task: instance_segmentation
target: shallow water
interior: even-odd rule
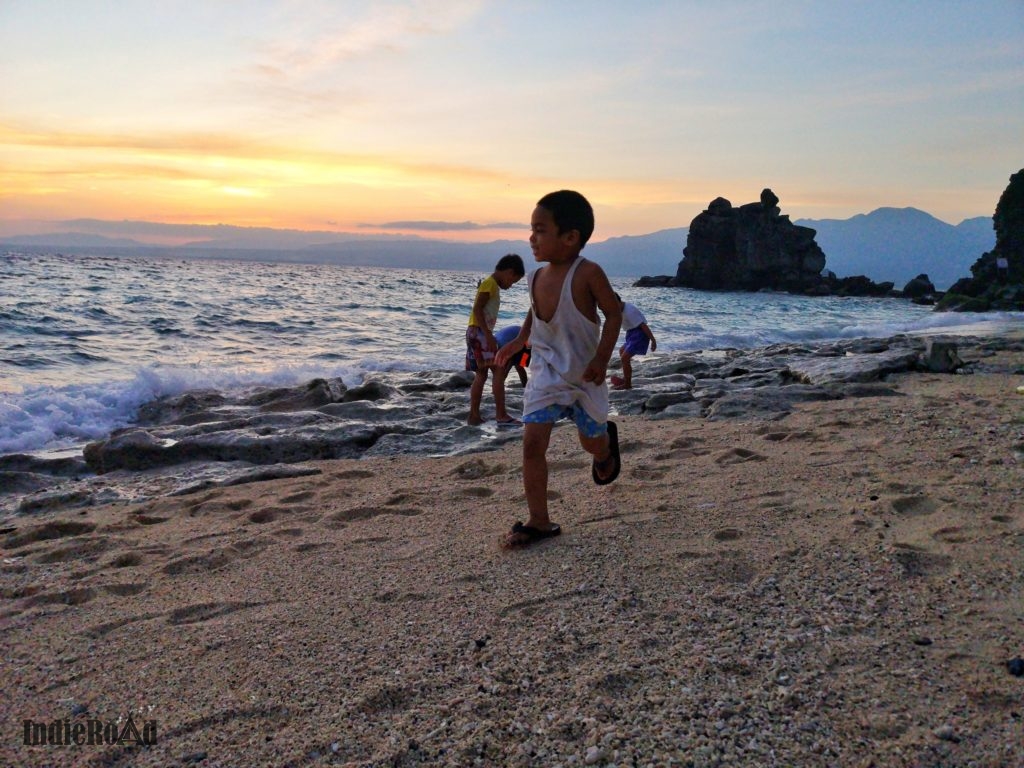
[[[491,270],[468,272],[89,255],[49,255],[5,253],[0,262],[0,454],[72,446],[107,435],[113,429],[130,423],[143,403],[196,388],[233,392],[257,386],[291,385],[319,377],[340,377],[351,387],[375,371],[459,370],[463,367],[464,330],[477,281]],[[979,316],[941,314],[903,300],[816,298],[779,294],[708,293],[684,289],[632,287],[633,279],[613,279],[615,290],[644,311],[658,340],[658,353],[727,347],[751,348],[781,341],[800,342],[917,332],[979,322]],[[520,323],[527,309],[525,280],[504,293],[499,326]],[[1002,313],[983,317],[990,322],[1021,322],[1022,315]]]

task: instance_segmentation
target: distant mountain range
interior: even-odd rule
[[[826,268],[840,276],[865,275],[876,282],[893,281],[898,289],[918,274],[925,273],[936,287],[943,290],[960,278],[970,276],[970,267],[978,257],[995,246],[996,239],[991,217],[978,217],[965,220],[955,227],[915,208],[880,208],[870,213],[858,215],[846,220],[798,220],[793,223],[816,229],[816,241],[826,255]]]
[[[522,254],[529,270],[533,262],[526,239],[471,243],[454,242],[414,236],[388,235],[359,235],[218,225],[188,228],[200,234],[195,241],[172,247],[154,246],[127,238],[74,231],[55,234],[6,237],[0,244],[8,248],[55,249],[115,255],[147,254],[185,258],[232,258],[263,261],[486,271],[506,252]],[[994,247],[995,237],[991,217],[972,218],[953,226],[915,208],[882,208],[844,220],[798,220],[794,223],[817,230],[816,240],[826,255],[826,268],[839,276],[864,275],[877,282],[893,281],[898,289],[919,273],[926,273],[939,290],[970,274],[969,268],[980,255]],[[689,231],[683,226],[640,236],[617,237],[589,244],[584,252],[613,276],[674,275]]]

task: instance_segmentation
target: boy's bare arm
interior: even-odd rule
[[[527,314],[523,324],[517,337],[503,346],[498,351],[495,358],[496,364],[500,367],[504,367],[512,356],[524,347],[529,340],[532,327],[532,309]]]
[[[652,352],[656,350],[657,343],[654,335],[647,324],[648,323],[642,323],[640,327],[642,331],[648,339],[650,343]]]
[[[490,293],[484,292],[478,292],[474,304],[472,312],[477,325],[484,331],[489,346],[492,350],[497,346],[491,330],[487,327],[485,309],[490,298]]]
[[[608,363],[614,350],[621,329],[622,315],[621,306],[604,272],[597,264],[588,274],[588,286],[598,307],[605,318],[599,342],[593,358],[584,372],[582,380],[600,384],[606,376]]]

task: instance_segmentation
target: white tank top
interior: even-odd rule
[[[533,316],[530,336],[531,350],[530,374],[524,394],[523,413],[527,414],[554,404],[570,406],[577,401],[596,422],[603,423],[608,419],[608,392],[606,380],[599,384],[582,381],[582,374],[596,352],[600,337],[600,325],[583,315],[576,306],[572,294],[572,283],[576,269],[585,260],[579,256],[565,276],[556,310],[550,321],[546,322],[538,317],[533,291],[533,283],[538,270],[531,272],[527,278]]]

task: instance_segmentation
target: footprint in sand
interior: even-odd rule
[[[133,567],[139,565],[143,562],[142,556],[137,552],[127,552],[116,555],[108,564],[109,567],[116,568],[122,568]]]
[[[421,515],[423,510],[416,508],[391,508],[385,509],[377,507],[361,507],[338,511],[328,516],[329,523],[346,523],[361,520],[365,520],[384,515],[393,515],[410,517]]]
[[[190,517],[211,516],[219,516],[230,517],[231,513],[240,512],[250,507],[254,504],[253,500],[248,498],[235,500],[228,502],[214,501],[202,502],[194,504],[188,507],[188,513]]]
[[[262,537],[254,537],[256,538],[245,539],[234,542],[231,546],[231,549],[238,553],[240,557],[247,558],[253,557],[269,547],[271,543],[269,539]]]
[[[395,492],[395,493],[383,503],[387,506],[395,506],[407,503],[415,498],[418,494],[412,491],[406,490]]]
[[[970,539],[963,528],[954,526],[941,528],[932,533],[932,537],[937,540],[948,543],[963,543]]]
[[[162,570],[165,574],[172,576],[185,575],[199,575],[222,569],[232,563],[237,557],[237,553],[227,548],[215,549],[203,554],[188,556],[173,560],[165,565]]]
[[[95,531],[96,524],[86,522],[56,520],[41,525],[33,526],[22,532],[8,535],[4,542],[4,548],[9,549],[17,549],[33,543],[63,538],[78,536]]]
[[[493,495],[494,491],[492,488],[479,486],[474,486],[459,490],[458,496],[473,498],[487,498]]]
[[[98,559],[99,555],[109,549],[111,542],[105,538],[97,538],[80,540],[64,546],[58,546],[47,549],[36,550],[37,553],[33,559],[35,563],[46,564],[77,561],[93,562]]]
[[[905,496],[892,500],[892,509],[898,514],[908,517],[915,517],[928,515],[937,511],[938,507],[935,501],[928,497],[924,496]]]
[[[380,690],[364,698],[357,707],[359,711],[369,714],[375,714],[385,712],[393,713],[406,709],[414,702],[418,695],[418,690],[411,687],[403,687],[385,686]]]
[[[995,515],[990,518],[992,521],[1005,524],[1014,522],[1015,518],[1009,515]]]
[[[154,525],[166,522],[170,518],[143,514],[138,514],[133,516],[133,521],[144,526]]]
[[[588,462],[578,459],[568,459],[564,460],[553,460],[548,463],[549,473],[552,474],[568,470],[581,470],[590,466]]]
[[[732,585],[743,584],[748,584],[756,577],[757,571],[752,561],[740,552],[727,550],[722,552],[717,556],[701,562],[698,573],[706,579]]]
[[[940,573],[950,567],[951,558],[945,555],[931,553],[914,545],[896,544],[897,550],[894,554],[894,559],[903,569],[903,575],[908,578],[926,576]]]
[[[334,479],[347,479],[351,480],[362,479],[367,479],[373,477],[375,473],[371,471],[354,469],[355,470],[347,470],[336,473],[330,476]]]
[[[718,454],[715,458],[715,462],[722,466],[744,463],[750,461],[761,461],[766,460],[764,456],[755,452],[742,448],[733,448]]]
[[[258,510],[249,514],[247,519],[251,522],[258,524],[262,524],[272,522],[277,519],[277,514],[275,510],[271,508],[267,509]]]
[[[187,606],[171,611],[167,616],[167,623],[174,625],[194,624],[204,622],[246,609],[262,606],[266,603],[254,602],[211,602]]]
[[[289,495],[280,499],[280,503],[285,504],[295,504],[313,499],[317,495],[315,491],[308,490]]]
[[[474,459],[456,466],[449,474],[463,480],[474,480],[499,474],[505,471],[504,467],[500,465],[488,465],[481,459]]]
[[[330,543],[326,542],[303,542],[293,547],[293,551],[300,553],[308,552],[327,547],[334,546]]]
[[[655,454],[654,458],[659,461],[668,460],[677,460],[707,455],[710,451],[703,447],[705,441],[703,438],[692,436],[683,436],[677,438],[670,443],[668,451]]]
[[[796,431],[792,432],[784,431],[774,431],[762,434],[763,439],[772,442],[787,442],[795,440],[800,440],[817,441],[821,439],[817,433],[810,431]]]
[[[94,588],[84,587],[54,592],[37,594],[25,599],[23,603],[24,607],[59,604],[68,605],[79,605],[91,601],[96,595]]]
[[[108,594],[120,597],[135,595],[145,591],[150,586],[148,582],[134,582],[130,583],[116,583],[101,585],[100,589]]]
[[[733,541],[742,537],[742,533],[740,530],[733,528],[723,528],[725,529],[720,529],[711,534],[716,541]]]
[[[642,481],[651,481],[663,479],[668,471],[666,467],[658,467],[635,467],[630,471],[630,475],[635,478]]]

